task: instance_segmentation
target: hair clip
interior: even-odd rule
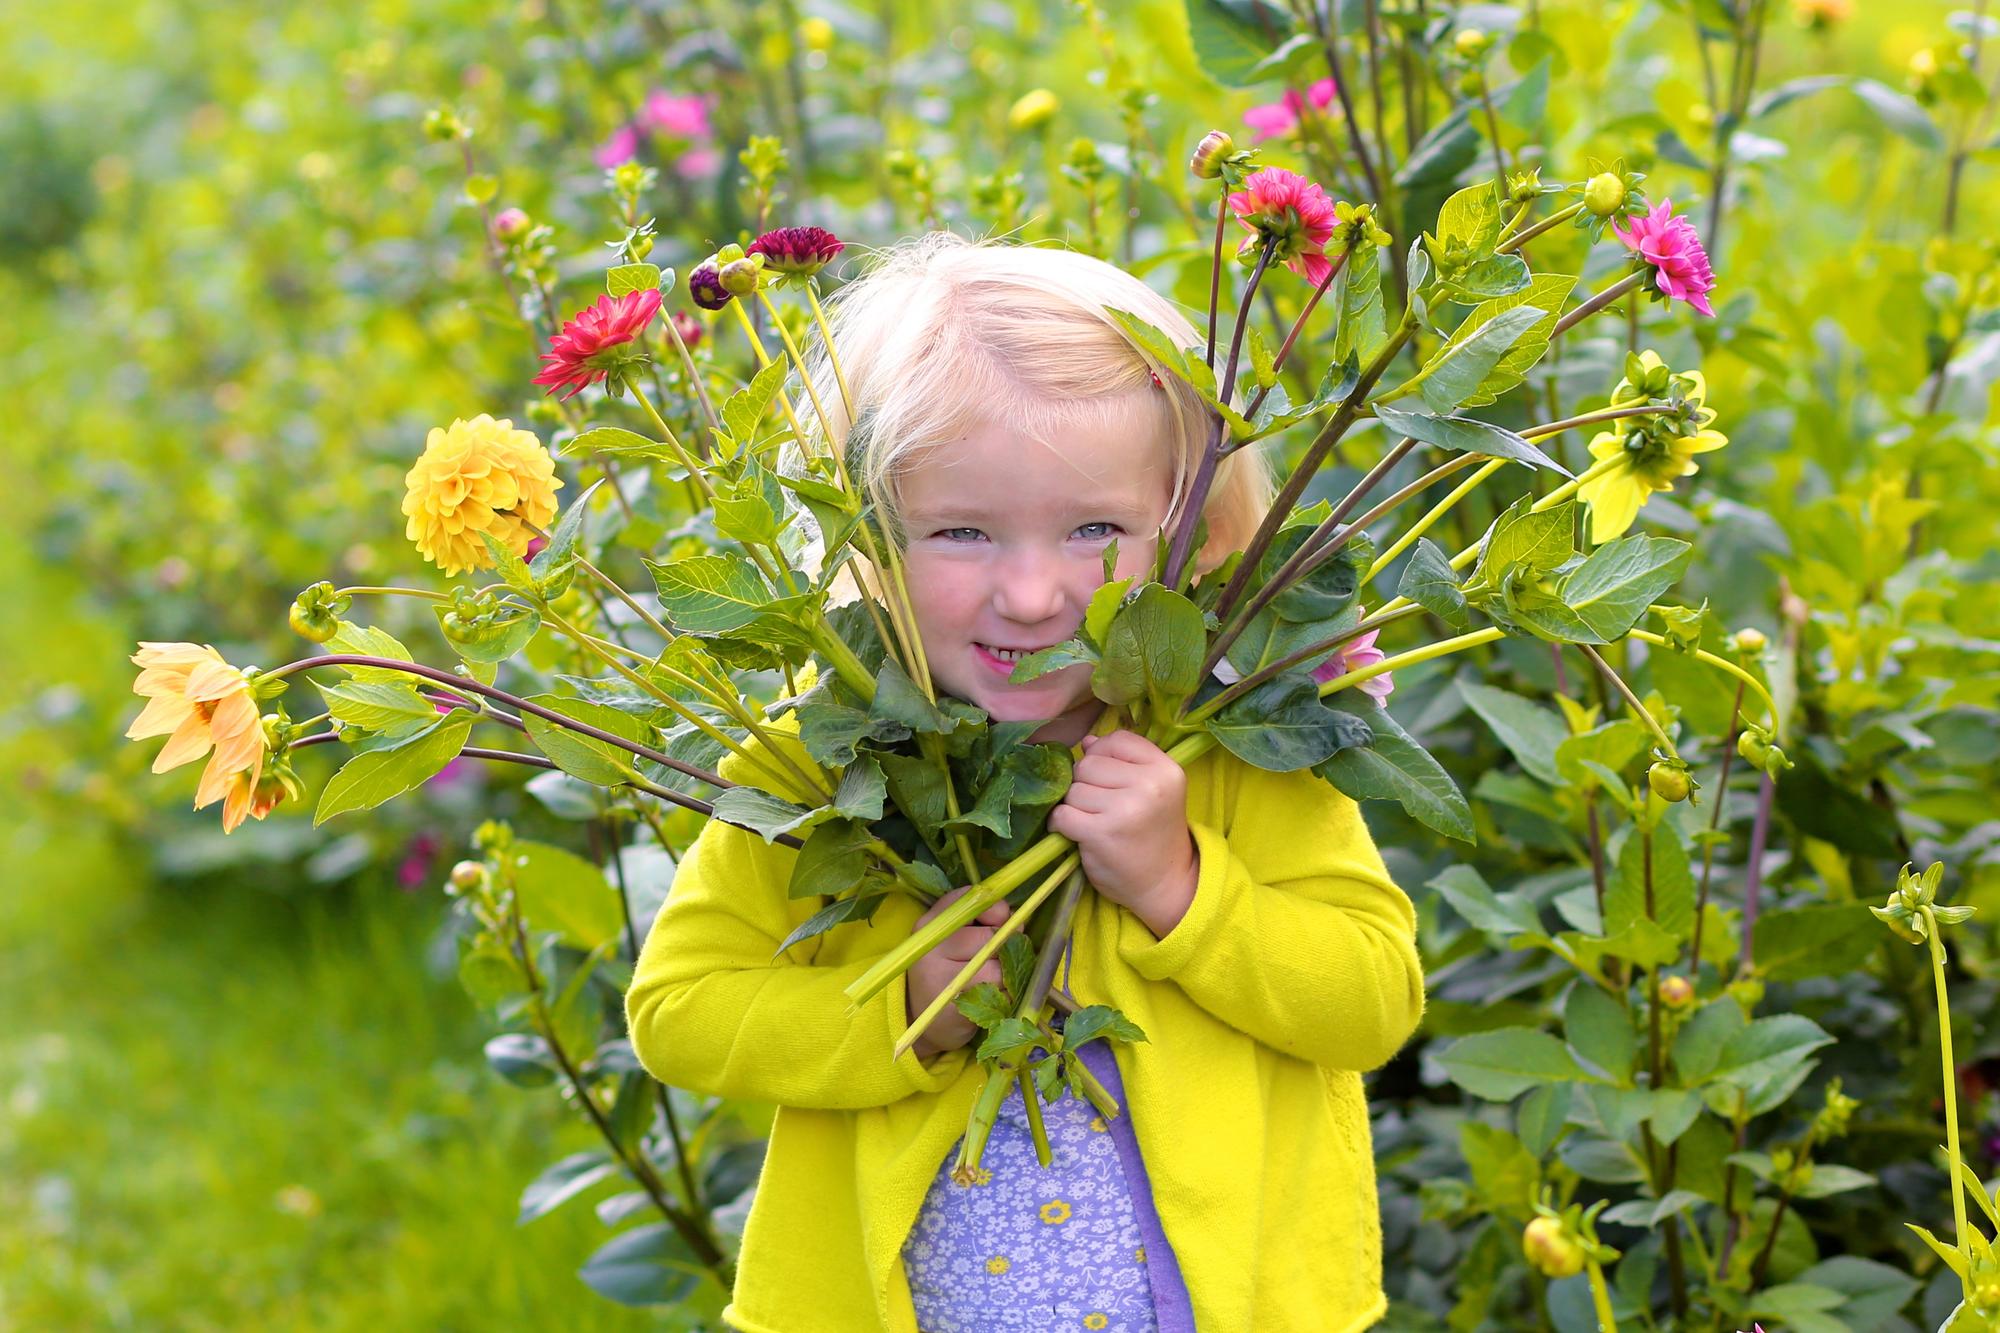
[[[1149,369],[1149,373],[1153,386],[1157,389],[1164,389],[1164,385],[1158,373]]]

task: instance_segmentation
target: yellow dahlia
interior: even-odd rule
[[[1705,405],[1706,379],[1697,371],[1674,373],[1650,350],[1628,361],[1627,373],[1610,396],[1614,408],[1653,402],[1672,408],[1661,415],[1629,418],[1613,423],[1618,429],[1598,434],[1589,444],[1590,454],[1601,463],[1617,460],[1615,464],[1587,481],[1578,489],[1578,497],[1591,507],[1591,542],[1601,544],[1623,535],[1652,494],[1671,491],[1675,480],[1699,471],[1692,456],[1725,447],[1728,437],[1708,427],[1717,414]]]
[[[243,671],[227,663],[212,647],[187,643],[143,643],[131,660],[141,668],[133,691],[149,700],[125,735],[131,740],[168,734],[169,739],[151,767],[157,774],[212,753],[199,781],[194,807],[199,810],[228,795],[240,785],[254,792],[262,775],[267,742],[250,684]],[[250,804],[233,799],[225,806],[225,832],[238,825]]]
[[[525,555],[535,527],[547,529],[557,512],[554,491],[564,483],[554,475],[554,462],[534,433],[515,429],[511,421],[483,415],[429,431],[424,452],[406,476],[407,493],[401,509],[408,518],[406,533],[423,555],[448,574],[492,566],[493,558],[477,534],[487,531],[519,555]]]

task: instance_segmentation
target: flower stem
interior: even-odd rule
[[[449,596],[426,590],[392,586],[351,586],[337,589],[333,596],[337,597],[363,595],[406,596],[436,602],[447,602],[451,600]]]
[[[1293,324],[1273,361],[1273,375],[1282,370],[1306,322],[1321,299],[1345,267],[1351,252],[1344,252],[1333,263],[1327,276],[1316,286]],[[1245,417],[1253,419],[1271,391],[1270,386],[1263,386],[1250,402]]]
[[[1745,684],[1739,680],[1737,686],[1721,760],[1709,831],[1712,835],[1717,832],[1726,802],[1727,786],[1738,734]],[[1714,855],[1714,841],[1713,837],[1704,843],[1702,871],[1689,954],[1690,975],[1699,976],[1704,917],[1710,893]]]
[[[856,417],[854,401],[825,314],[818,296],[816,279],[810,279],[806,285],[807,294],[829,363],[833,371],[845,413],[851,426]],[[830,438],[828,442],[830,449],[833,443]]]
[[[1947,1149],[1952,1186],[1956,1247],[1964,1257],[1967,1271],[1971,1269],[1973,1258],[1969,1240],[1960,1168],[1960,1147],[1956,1091],[1956,1073],[1945,971],[1946,956],[1940,933],[1940,926],[1932,908],[1927,905],[1921,908],[1925,922],[1938,1008],[1944,1101],[1947,1120]]]
[[[1726,672],[1757,694],[1765,706],[1773,733],[1783,739],[1780,730],[1782,722],[1774,701],[1762,683],[1739,665],[1717,655],[1698,649],[1692,654],[1697,660]],[[1627,632],[1629,637],[1660,647],[1671,647],[1665,637],[1651,631],[1635,628]]]
[[[583,569],[605,588],[627,605],[643,622],[666,642],[670,643],[678,636],[644,608],[624,588],[580,554],[573,556]]]
[[[1649,269],[1641,268],[1596,294],[1558,320],[1550,335],[1552,341],[1583,320],[1603,309],[1640,285],[1645,280]]]
[[[1229,214],[1227,184],[1220,187],[1215,227],[1208,312],[1205,364],[1212,372],[1215,362],[1223,246],[1226,221]]]
[[[637,383],[628,379],[625,383],[634,398],[688,474],[705,500],[712,504],[715,497],[713,489],[696,460],[692,457]]]
[[[1592,645],[1579,643],[1577,647],[1617,689],[1636,718],[1644,722],[1657,740],[1660,747],[1670,755],[1677,755],[1673,742],[1659,722],[1623,678]]]
[[[1496,247],[1496,253],[1511,253],[1526,243],[1568,221],[1582,211],[1585,205],[1580,202],[1563,209],[1535,224],[1502,240]]]
[[[769,315],[798,374],[819,421],[823,437],[832,449],[835,435],[830,418],[806,367],[803,355],[781,317],[767,290],[760,287],[757,292],[758,299]]]
[[[1608,1289],[1601,1265],[1593,1258],[1587,1261],[1588,1278],[1599,1333],[1616,1333],[1617,1327]]]
[[[758,363],[760,369],[769,365],[772,359],[766,350],[745,306],[745,302],[740,299],[734,299],[729,302],[729,308],[734,311]],[[781,388],[776,395],[776,400],[795,436],[803,442],[806,435],[787,396]]]

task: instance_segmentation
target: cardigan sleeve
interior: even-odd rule
[[[1119,951],[1138,973],[1154,981],[1171,981],[1215,1017],[1276,1050],[1329,1068],[1366,1071],[1387,1062],[1413,1033],[1424,1009],[1424,992],[1412,904],[1390,878],[1354,801],[1309,772],[1273,773],[1245,766],[1227,830],[1190,819],[1200,862],[1195,896],[1181,921],[1161,940],[1128,912],[1120,924]]]
[[[791,904],[786,893],[795,849],[767,844],[748,831],[712,819],[680,862],[669,896],[648,933],[625,1002],[631,1041],[641,1063],[661,1082],[708,1094],[814,1109],[862,1109],[949,1087],[968,1056],[963,1050],[945,1053],[926,1063],[911,1051],[892,1062],[890,1052],[907,1024],[904,985],[895,982],[857,1010],[843,992],[880,954],[832,965],[792,960],[816,952],[809,943],[774,959],[778,944],[795,928],[798,909],[820,905],[814,900]],[[904,900],[892,898],[881,911],[908,908]]]

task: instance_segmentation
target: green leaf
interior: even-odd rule
[[[1467,703],[1531,776],[1552,786],[1565,785],[1555,760],[1556,749],[1568,737],[1568,730],[1562,719],[1552,712],[1516,694],[1463,679],[1457,685]]]
[[[447,641],[460,658],[469,664],[496,664],[515,655],[532,640],[542,624],[541,612],[535,608],[505,604],[486,614],[470,634],[460,633],[445,636]],[[433,608],[441,623],[451,608],[444,604],[436,604]]]
[[[1506,1101],[1544,1083],[1586,1081],[1589,1077],[1562,1043],[1549,1034],[1528,1028],[1512,1027],[1471,1035],[1455,1041],[1436,1058],[1454,1083],[1475,1096],[1494,1101]]]
[[[979,1045],[975,1057],[982,1062],[999,1060],[1015,1054],[1027,1052],[1043,1038],[1038,1025],[1019,1017],[1009,1017],[993,1028]]]
[[[1469,1167],[1474,1188],[1482,1205],[1502,1213],[1525,1212],[1531,1210],[1541,1179],[1537,1159],[1511,1131],[1474,1120],[1468,1120],[1460,1124],[1460,1150]]]
[[[981,1029],[990,1031],[1014,1015],[1014,1006],[999,986],[989,982],[982,982],[968,988],[955,999],[954,1003],[959,1012]]]
[[[1455,629],[1463,630],[1469,627],[1467,603],[1457,575],[1443,551],[1427,538],[1420,538],[1403,569],[1398,588],[1398,595],[1413,601]]]
[[[1148,698],[1163,715],[1167,707],[1192,693],[1200,683],[1199,669],[1207,638],[1202,612],[1187,598],[1159,584],[1147,582],[1132,599],[1121,606],[1104,631],[1102,658],[1092,672],[1092,691],[1106,703],[1121,704]]]
[[[1530,442],[1511,431],[1493,424],[1465,417],[1432,415],[1381,404],[1374,409],[1379,420],[1392,432],[1454,451],[1515,460],[1557,472],[1566,477],[1573,475]]]
[[[894,724],[911,732],[942,735],[952,731],[958,720],[947,716],[930,700],[895,662],[886,660],[877,674],[877,687],[870,709],[870,716],[875,722]]]
[[[1022,684],[1073,665],[1089,665],[1094,668],[1101,660],[1098,650],[1081,638],[1074,638],[1038,651],[1019,660],[1009,678],[1011,683]]]
[[[331,684],[314,681],[326,701],[332,717],[339,723],[386,735],[407,735],[423,730],[439,718],[437,706],[420,694],[408,676],[393,683],[352,680]]]
[[[315,810],[315,826],[343,812],[371,809],[425,782],[460,752],[473,721],[471,713],[458,709],[438,721],[430,729],[399,748],[355,755],[329,781]]]
[[[722,535],[746,545],[769,545],[777,542],[788,521],[783,506],[783,492],[766,469],[753,457],[743,459],[744,475],[718,491],[713,504],[717,531]]]
[[[1561,1134],[1567,1120],[1575,1086],[1569,1083],[1550,1083],[1534,1088],[1519,1104],[1516,1114],[1517,1132],[1524,1146],[1538,1160],[1545,1158]]]
[[[325,646],[329,653],[380,657],[405,662],[413,661],[411,653],[394,637],[377,627],[362,626],[342,620]],[[411,681],[412,677],[407,673],[387,668],[348,665],[342,668],[356,681],[399,683]]]
[[[869,864],[866,850],[874,836],[861,820],[842,818],[827,821],[812,830],[794,861],[788,888],[789,898],[841,895],[856,887],[865,875]]]
[[[713,803],[714,818],[756,832],[769,844],[782,834],[791,834],[817,825],[836,816],[831,807],[809,809],[754,787],[738,786],[722,792]]]
[[[578,1277],[596,1293],[618,1303],[637,1307],[678,1305],[688,1297],[702,1281],[702,1266],[668,1222],[647,1224],[621,1234],[597,1250],[578,1273]]]
[[[1377,355],[1387,340],[1378,248],[1364,244],[1352,250],[1329,291],[1334,314],[1336,332],[1332,360],[1337,365],[1370,361]]]
[[[1673,1062],[1683,1084],[1692,1087],[1709,1082],[1720,1064],[1724,1047],[1748,1026],[1740,1005],[1733,998],[1723,997],[1703,1007],[1684,1023],[1674,1040]]]
[[[1440,208],[1434,235],[1440,244],[1433,248],[1435,259],[1455,240],[1473,255],[1490,253],[1499,238],[1502,223],[1501,210],[1495,183],[1489,180],[1459,190],[1450,196]]]
[[[1434,412],[1449,413],[1474,397],[1505,354],[1536,324],[1544,318],[1545,310],[1525,305],[1504,310],[1467,332],[1462,331],[1436,353],[1420,374],[1417,386],[1424,401]]]
[[[1222,87],[1246,87],[1265,77],[1264,62],[1277,46],[1293,32],[1293,20],[1282,8],[1265,0],[1185,0],[1190,41],[1204,71]]]
[[[1279,618],[1297,623],[1326,622],[1348,608],[1353,602],[1363,573],[1373,554],[1363,535],[1357,534],[1304,577],[1288,583],[1269,603],[1270,610]],[[1302,522],[1283,526],[1259,562],[1257,581],[1269,585],[1285,562],[1293,558],[1318,527]]]
[[[1504,574],[1519,567],[1540,572],[1557,569],[1574,554],[1573,541],[1575,502],[1565,501],[1536,512],[1532,495],[1523,495],[1498,516],[1483,539],[1471,582],[1498,588]]]
[[[1796,1281],[1841,1291],[1847,1299],[1837,1314],[1850,1330],[1887,1328],[1921,1284],[1906,1272],[1886,1264],[1854,1256],[1838,1256],[1817,1264],[1794,1276]]]
[[[777,395],[786,375],[786,361],[778,358],[762,368],[744,388],[731,395],[722,406],[720,414],[726,431],[733,439],[748,444],[754,437],[759,423]]]
[[[1624,1006],[1599,987],[1587,982],[1577,982],[1571,987],[1563,1012],[1565,1034],[1570,1048],[1578,1057],[1601,1070],[1609,1078],[1623,1086],[1631,1085],[1637,1042],[1636,1035]]]
[[[628,780],[627,772],[638,760],[631,752],[594,737],[583,735],[527,711],[521,717],[530,739],[542,753],[564,771],[595,786],[619,786]],[[651,746],[655,738],[651,724],[615,707],[551,694],[528,696],[529,701],[559,715],[635,743]]]
[[[1436,890],[1471,927],[1497,939],[1505,939],[1523,933],[1541,931],[1539,915],[1531,902],[1514,893],[1500,894],[1493,891],[1474,867],[1463,863],[1450,866],[1427,882],[1426,887]]]
[[[588,951],[617,939],[624,923],[618,897],[603,873],[596,865],[557,846],[524,839],[513,844],[515,889],[522,914],[534,929],[556,931],[566,944]]]
[[[1525,261],[1514,254],[1488,256],[1459,271],[1442,277],[1440,283],[1440,294],[1455,302],[1470,304],[1518,293],[1527,289],[1531,275]]]
[[[547,1040],[539,1035],[524,1033],[504,1033],[485,1042],[484,1052],[490,1068],[513,1085],[528,1088],[548,1087],[560,1071]]]
[[[1562,582],[1561,595],[1565,604],[1606,642],[1621,638],[1646,615],[1648,606],[1678,581],[1690,561],[1693,547],[1687,542],[1641,534],[1629,534],[1598,548]]]
[[[1245,694],[1209,719],[1207,728],[1228,751],[1253,766],[1270,771],[1285,772],[1312,767],[1345,748],[1370,744],[1373,733],[1366,720],[1354,713],[1325,706],[1310,672],[1301,668],[1287,671]]]
[[[1453,182],[1477,157],[1483,142],[1481,132],[1470,118],[1471,101],[1459,103],[1447,117],[1427,131],[1396,175],[1396,183],[1409,192]]]
[[[1725,1042],[1711,1078],[1748,1090],[1769,1079],[1798,1067],[1810,1058],[1812,1052],[1831,1043],[1834,1039],[1809,1018],[1795,1014],[1784,1014],[1756,1019]]]
[[[1651,841],[1651,912],[1647,911],[1646,840],[1637,829],[1629,831],[1617,856],[1616,870],[1605,896],[1605,923],[1607,931],[1614,934],[1641,920],[1651,919],[1677,941],[1686,940],[1692,933],[1696,889],[1688,856],[1678,831],[1670,822],[1663,821],[1655,828]]]
[[[508,543],[499,539],[490,531],[481,530],[478,535],[494,560],[495,569],[510,589],[534,599],[538,591],[535,581],[524,559],[515,553]]]
[[[1911,142],[1926,149],[1939,150],[1943,147],[1943,136],[1936,123],[1925,109],[1912,98],[1872,79],[1853,79],[1849,87],[1889,129]]]
[[[1147,1041],[1142,1029],[1118,1010],[1102,1005],[1089,1005],[1068,1016],[1063,1025],[1064,1050],[1073,1051],[1089,1041],[1102,1038],[1128,1043]]]
[[[814,914],[790,933],[773,954],[774,960],[796,944],[826,933],[841,924],[851,921],[868,921],[889,895],[885,893],[839,899]]]
[[[1591,781],[1603,782],[1600,770],[1608,770],[1616,781],[1613,790],[1621,790],[1624,784],[1617,776],[1623,768],[1648,750],[1652,737],[1651,731],[1635,719],[1620,718],[1583,733],[1567,736],[1556,747],[1554,759],[1564,783],[1580,787]]]
[[[548,544],[530,561],[529,570],[537,580],[546,579],[572,557],[581,535],[590,500],[606,478],[594,482],[566,506],[555,526],[550,530]]]
[[[678,464],[679,456],[669,446],[629,430],[613,427],[597,427],[579,433],[560,447],[559,453],[566,457],[587,454],[603,457],[637,461],[660,461]]]
[[[1541,317],[1524,329],[1480,383],[1477,389],[1459,403],[1460,408],[1486,405],[1521,383],[1547,350],[1557,322],[1577,279],[1574,275],[1535,273],[1523,290],[1489,300],[1475,307],[1453,334],[1454,343],[1500,315],[1514,309],[1531,307],[1543,311]]]
[[[725,634],[751,625],[777,602],[766,583],[747,557],[737,554],[699,554],[663,563],[645,560],[656,581],[658,595],[676,629],[700,635]]]
[[[1600,1216],[1599,1221],[1652,1229],[1670,1217],[1707,1202],[1702,1196],[1690,1190],[1675,1189],[1659,1200],[1645,1198],[1633,1199],[1606,1210]]]
[[[1353,800],[1388,799],[1396,801],[1412,817],[1442,835],[1470,843],[1476,839],[1470,808],[1462,792],[1435,759],[1404,731],[1387,709],[1376,707],[1368,695],[1348,689],[1329,698],[1329,706],[1357,713],[1374,732],[1368,746],[1340,750],[1313,770]]]
[[[526,1187],[521,1197],[517,1225],[523,1225],[550,1212],[595,1184],[616,1174],[620,1167],[609,1153],[601,1150],[591,1150],[570,1155],[555,1162]]]
[[[1188,382],[1193,382],[1188,355],[1166,333],[1142,318],[1127,311],[1107,307],[1106,311],[1125,333],[1158,368]]]
[[[1752,928],[1752,954],[1758,974],[1771,981],[1795,981],[1818,976],[1838,976],[1862,968],[1886,936],[1878,936],[1864,904],[1823,904],[1759,913]]]
[[[635,291],[659,289],[661,283],[661,268],[649,263],[632,263],[609,268],[606,273],[607,293],[615,299]]]

